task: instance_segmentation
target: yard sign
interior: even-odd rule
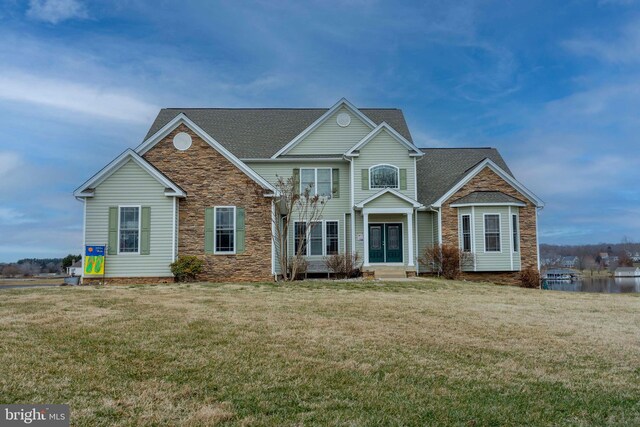
[[[105,255],[105,245],[87,245],[85,248],[84,275],[104,275]]]

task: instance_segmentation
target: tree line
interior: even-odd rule
[[[26,277],[49,273],[60,274],[65,273],[67,267],[70,267],[72,264],[81,259],[80,255],[70,254],[63,258],[25,258],[13,263],[0,263],[0,274],[4,277]]]

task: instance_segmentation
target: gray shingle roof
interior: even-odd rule
[[[418,197],[418,201],[427,206],[431,205],[448,191],[476,165],[487,158],[491,160],[508,173],[513,176],[510,170],[499,153],[495,148],[420,148],[426,155],[417,161]]]
[[[239,158],[269,158],[325,113],[329,109],[302,108],[298,109],[276,108],[243,108],[237,109],[215,108],[167,108],[161,110],[146,135],[145,140],[160,129],[177,115],[183,113],[217,141]],[[369,109],[365,108],[359,110],[377,124],[385,121],[410,142],[412,139],[401,109]]]
[[[477,191],[469,194],[465,196],[453,201],[453,203],[458,204],[486,203],[524,203],[524,202],[516,198],[506,194],[499,191]]]

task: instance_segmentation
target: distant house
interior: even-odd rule
[[[566,256],[561,258],[561,266],[567,268],[572,268],[576,267],[579,261],[578,257],[576,256]]]
[[[82,259],[77,261],[69,267],[67,267],[66,272],[68,276],[81,276],[83,271],[83,264]]]
[[[618,267],[615,271],[615,277],[640,277],[640,268],[638,267]]]
[[[632,261],[635,262],[640,262],[640,252],[637,252],[633,253],[629,252],[628,254]]]

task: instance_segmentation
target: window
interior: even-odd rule
[[[339,232],[338,229],[338,221],[327,221],[325,224],[326,233],[325,231],[326,239],[326,255],[333,255],[338,253],[338,244],[339,246],[338,237]]]
[[[512,214],[512,231],[513,247],[513,251],[518,253],[519,249],[519,243],[518,222],[518,216],[514,214],[513,216]]]
[[[396,167],[389,165],[379,165],[371,168],[370,171],[370,189],[387,188],[398,188],[399,174],[398,170]]]
[[[485,214],[484,218],[485,234],[485,252],[501,252],[500,237],[500,214]]]
[[[125,206],[121,206],[119,214],[119,253],[139,253],[140,221],[140,207]]]
[[[305,255],[307,251],[306,244],[306,222],[296,222],[294,229],[295,236],[294,251],[296,255],[299,253]]]
[[[296,254],[299,253],[306,256],[319,256],[337,254],[339,246],[339,230],[338,221],[319,221],[311,224],[303,222],[295,222],[294,229],[294,250]]]
[[[462,215],[462,247],[464,252],[471,252],[471,226],[470,215]]]
[[[306,188],[310,188],[310,193],[313,195],[317,195],[325,197],[331,197],[332,193],[332,168],[304,168],[300,170],[300,192],[303,193]]]
[[[214,253],[235,253],[235,207],[215,207],[214,217],[215,241]]]
[[[316,222],[309,224],[310,229],[309,232],[309,255],[313,256],[316,255],[323,255],[323,237],[322,222]]]

